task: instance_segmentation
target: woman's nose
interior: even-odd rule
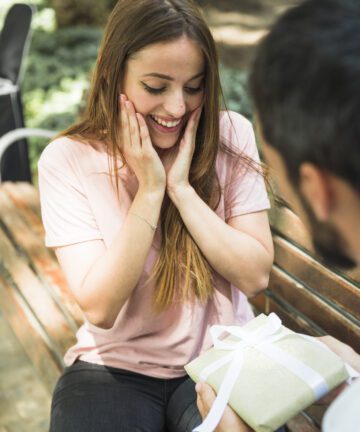
[[[167,113],[175,118],[179,118],[183,116],[186,112],[186,102],[184,93],[181,91],[182,92],[178,92],[175,94],[169,95],[169,96],[165,102],[164,107]]]

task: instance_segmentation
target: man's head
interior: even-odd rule
[[[355,218],[354,212],[358,212],[356,220],[360,220],[360,2],[356,0],[307,0],[281,17],[259,47],[251,77],[251,88],[263,143],[264,155],[278,178],[278,185],[285,198],[305,220],[312,232],[315,245],[324,257],[336,264],[349,267],[356,260],[360,260],[360,252],[351,238],[351,227],[359,232],[359,227],[352,222]]]

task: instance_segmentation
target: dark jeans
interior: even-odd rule
[[[186,377],[171,379],[158,379],[119,369],[79,361],[67,368],[59,380],[54,391],[52,403],[50,432],[189,432],[201,423],[201,418],[196,406],[196,398],[195,385],[190,378]]]

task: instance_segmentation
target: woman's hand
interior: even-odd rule
[[[231,408],[227,406],[224,412],[224,414],[217,428],[216,427],[216,432],[250,432],[252,431]],[[197,397],[197,405],[201,415],[203,419],[206,417],[212,406],[215,400],[215,394],[212,388],[208,385],[204,383],[199,383],[196,385]]]
[[[120,95],[121,113],[121,131],[122,149],[127,163],[138,179],[139,185],[139,190],[146,192],[153,192],[164,191],[166,186],[166,176],[164,167],[159,157],[152,144],[146,123],[142,115],[135,112],[135,108],[131,101],[127,100],[125,95]]]
[[[177,190],[187,188],[190,186],[189,179],[189,173],[192,159],[195,147],[195,142],[197,129],[201,113],[202,107],[201,105],[200,107],[193,111],[188,121],[183,137],[180,142],[179,146],[168,151],[164,155],[162,159],[167,174],[166,179],[166,185],[169,196],[171,197]]]

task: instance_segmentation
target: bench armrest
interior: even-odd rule
[[[19,128],[6,133],[0,139],[0,163],[1,165],[2,158],[7,148],[17,141],[21,139],[31,137],[33,136],[38,137],[42,137],[51,139],[58,133],[55,131],[47,130],[43,129],[29,128]],[[0,175],[0,183],[1,181],[1,173]]]

